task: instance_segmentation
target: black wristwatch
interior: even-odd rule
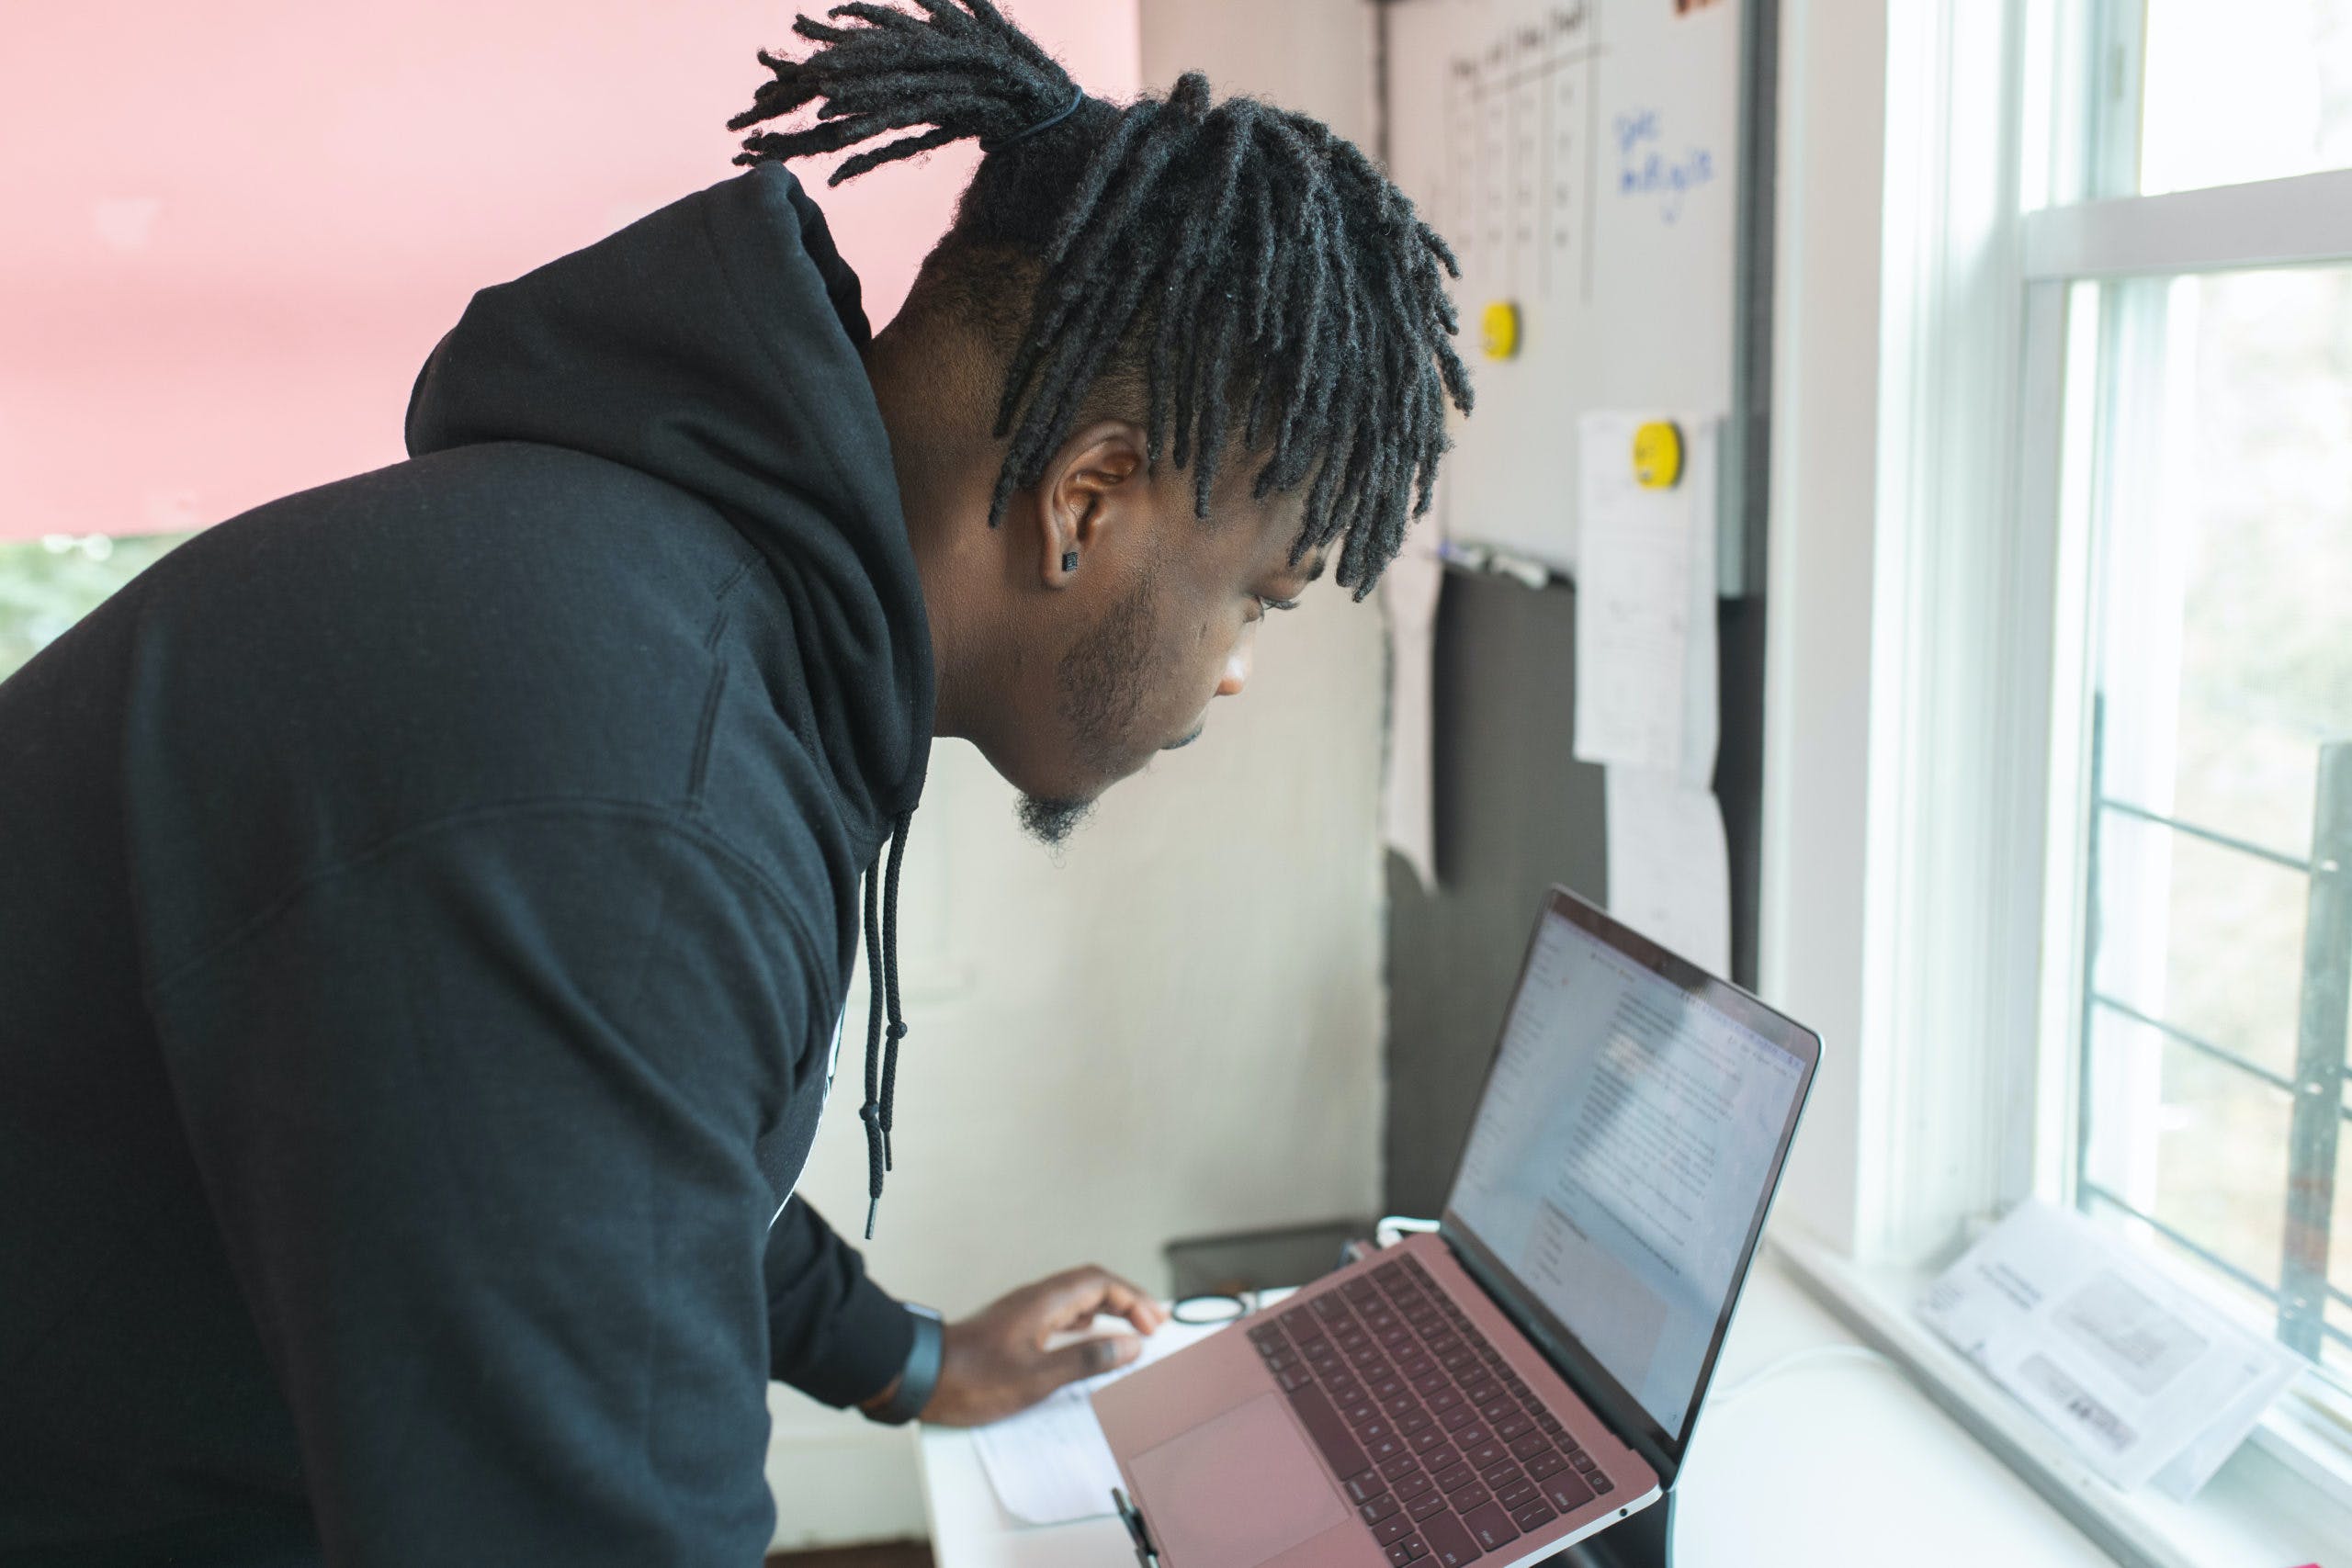
[[[870,1420],[888,1425],[901,1425],[916,1418],[929,1403],[936,1386],[942,1365],[944,1347],[944,1322],[941,1314],[931,1307],[905,1302],[912,1321],[913,1339],[892,1397],[882,1406],[865,1413]]]

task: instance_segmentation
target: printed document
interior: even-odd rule
[[[1709,789],[1687,785],[1673,774],[1611,765],[1603,775],[1608,907],[1613,917],[1701,967],[1723,976],[1731,973],[1728,850],[1721,808]]]
[[[1580,421],[1581,508],[1577,579],[1574,754],[1607,766],[1605,825],[1609,908],[1618,919],[1703,967],[1725,975],[1731,966],[1728,859],[1722,814],[1710,788],[1719,746],[1716,541],[1718,426],[1713,420],[1685,423],[1685,466],[1679,483],[1668,490],[1645,490],[1633,476],[1634,434],[1652,414],[1596,412]]]
[[[1118,1469],[1089,1402],[1092,1391],[1223,1328],[1227,1324],[1189,1325],[1170,1322],[1145,1340],[1136,1360],[1097,1377],[1068,1384],[1028,1411],[973,1430],[972,1437],[989,1483],[1008,1514],[1023,1523],[1041,1526],[1112,1514],[1111,1489],[1121,1484]]]
[[[2126,1491],[2154,1479],[2165,1494],[2186,1500],[2218,1469],[2298,1369],[2298,1359],[2279,1344],[2236,1323],[2177,1283],[2086,1217],[2036,1200],[2015,1210],[1938,1280],[1918,1306],[1922,1318],[2057,1432],[2094,1472]]]
[[[1719,740],[1716,618],[1717,427],[1714,421],[1687,423],[1684,472],[1670,490],[1644,490],[1633,476],[1634,432],[1654,415],[1600,412],[1580,420],[1581,507],[1578,547],[1574,753],[1581,760],[1673,775],[1690,787],[1704,789],[1712,780]]]
[[[1379,592],[1387,612],[1390,636],[1388,733],[1383,796],[1385,841],[1406,860],[1427,892],[1437,888],[1434,827],[1433,672],[1435,623],[1445,570],[1426,535],[1408,541],[1381,577]]]

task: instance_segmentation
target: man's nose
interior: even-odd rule
[[[1245,628],[1227,657],[1222,678],[1216,689],[1219,696],[1238,695],[1243,689],[1250,676],[1254,647],[1254,626]]]

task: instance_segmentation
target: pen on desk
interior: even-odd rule
[[[1110,1490],[1115,1507],[1131,1538],[1140,1568],[1159,1568],[1159,1557],[1149,1538],[1148,1532],[1140,1514],[1122,1489],[1114,1486]]]

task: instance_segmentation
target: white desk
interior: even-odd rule
[[[2109,1561],[2026,1484],[1964,1433],[1901,1374],[1883,1362],[1838,1357],[1792,1364],[1703,1416],[1679,1483],[1674,1561],[1684,1568],[1774,1568],[1777,1564],[1996,1568],[2088,1568]],[[937,1568],[1116,1568],[1134,1560],[1124,1527],[1113,1517],[1042,1529],[1016,1524],[999,1506],[967,1433],[925,1427],[919,1441],[923,1490]],[[1758,1259],[1714,1379],[1719,1393],[1795,1349],[1853,1341],[1842,1326],[1814,1304],[1769,1252]]]

